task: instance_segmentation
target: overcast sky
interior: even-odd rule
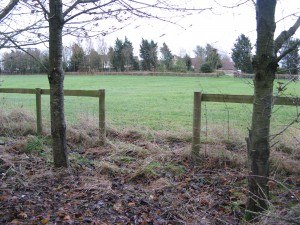
[[[139,47],[142,38],[156,41],[161,48],[163,41],[167,44],[173,53],[178,55],[182,52],[186,52],[193,57],[193,51],[197,45],[204,46],[208,43],[212,44],[222,52],[230,53],[234,43],[238,36],[242,33],[249,37],[254,46],[256,39],[256,31],[255,8],[252,1],[235,8],[226,8],[216,3],[231,5],[230,2],[244,2],[242,1],[232,0],[204,1],[196,0],[204,6],[209,2],[214,6],[214,11],[205,11],[199,14],[177,20],[178,25],[173,25],[155,20],[150,20],[142,19],[123,29],[112,34],[107,35],[104,38],[108,45],[113,46],[116,38],[124,40],[125,35],[133,43],[135,55],[139,55]],[[284,18],[292,13],[296,13],[299,17],[300,11],[300,0],[280,0],[277,4],[276,18],[277,24],[276,35],[284,29],[288,29],[296,20],[295,16]],[[300,38],[300,32],[298,29],[296,37]]]

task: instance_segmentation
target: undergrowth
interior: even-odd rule
[[[138,215],[144,215],[139,210],[147,206],[148,213],[147,217],[149,221],[158,221],[155,213],[165,220],[165,224],[175,224],[179,221],[189,224],[210,223],[220,223],[220,218],[227,223],[232,224],[246,223],[243,219],[247,193],[246,145],[241,141],[241,136],[230,139],[224,137],[222,141],[212,138],[203,142],[201,149],[203,164],[199,167],[193,168],[190,163],[190,151],[191,139],[189,135],[185,133],[176,135],[167,133],[129,129],[120,131],[110,128],[107,133],[108,141],[107,146],[98,146],[97,141],[97,123],[92,120],[85,122],[83,117],[78,119],[78,124],[67,129],[70,165],[69,172],[70,179],[63,176],[58,179],[56,172],[52,170],[51,141],[49,137],[49,129],[45,129],[43,136],[35,136],[34,119],[24,111],[20,110],[10,114],[0,114],[0,139],[4,141],[4,145],[0,145],[0,168],[2,179],[7,187],[12,187],[20,196],[24,195],[23,190],[37,189],[46,186],[60,193],[66,191],[64,198],[73,194],[72,202],[79,198],[87,202],[86,197],[97,196],[100,192],[104,194],[94,205],[90,205],[92,201],[86,203],[85,210],[95,217],[101,212],[105,215],[124,214],[132,211]],[[270,210],[260,216],[260,224],[287,224],[297,220],[299,216],[299,191],[300,181],[298,175],[300,171],[299,167],[299,149],[287,138],[272,147],[271,160],[272,177],[271,189]],[[49,212],[52,216],[46,217],[52,221],[64,220],[66,214],[61,218],[55,216],[57,212]],[[7,201],[0,195],[0,204],[15,204]],[[10,216],[6,221],[13,221],[13,215],[21,215],[19,211]],[[80,221],[81,216],[69,215],[75,221]],[[114,223],[113,218],[107,217],[108,222]],[[98,214],[89,211],[90,207],[96,210]],[[27,215],[27,219],[34,219],[34,215]],[[113,204],[109,206],[101,208],[103,204]],[[21,197],[17,202],[22,206]],[[38,197],[32,194],[32,199]],[[58,211],[55,206],[50,206]],[[159,203],[160,209],[156,208]]]

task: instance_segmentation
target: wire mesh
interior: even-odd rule
[[[106,102],[106,120],[107,126],[118,130],[127,129],[131,129],[143,131],[148,130],[179,135],[184,134],[192,136],[193,106],[193,99],[192,95],[188,96],[178,93],[174,96],[169,94],[164,95],[160,93],[156,95],[148,96],[130,93],[130,97],[126,97],[127,101],[124,101],[125,93],[119,98],[111,100],[112,96],[108,94]],[[201,139],[203,143],[234,142],[245,143],[244,139],[248,136],[248,131],[251,127],[252,104],[202,102],[201,127]],[[274,106],[271,121],[271,139],[273,143],[277,142],[282,134],[292,142],[299,143],[299,111],[298,107],[292,106]],[[99,104],[97,98],[81,97],[68,97],[65,97],[65,115],[67,126],[72,126],[88,122],[98,126]],[[7,94],[0,94],[0,105],[2,110],[11,111],[17,108],[26,110],[36,120],[36,114],[35,95]],[[50,103],[49,96],[43,94],[42,99],[42,109],[43,127],[50,127]],[[184,99],[179,101],[180,97]]]

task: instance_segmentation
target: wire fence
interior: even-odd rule
[[[2,117],[0,122],[2,125],[2,130],[8,130],[8,133],[13,133],[9,130],[16,128],[16,123],[9,123],[9,114],[14,114],[15,118],[19,114],[19,118],[26,116],[35,117],[36,125],[36,132],[39,136],[43,131],[43,126],[49,129],[50,125],[50,110],[49,99],[50,89],[24,89],[2,88],[0,92],[2,95],[0,104],[4,105],[1,111]],[[100,142],[104,143],[106,134],[105,117],[105,90],[100,90],[96,91],[90,90],[65,90],[64,94],[69,99],[65,101],[65,105],[68,110],[64,110],[66,120],[67,124],[72,125],[76,123],[76,121],[80,120],[79,115],[87,120],[90,117],[86,115],[91,112],[95,114],[96,110],[88,110],[87,105],[83,105],[86,101],[75,102],[73,101],[78,100],[68,96],[96,97],[98,98],[98,114],[98,135]],[[30,130],[32,130],[31,125],[23,123],[22,119],[18,119],[15,122],[19,123],[19,127],[26,126],[30,126]],[[16,113],[15,109],[24,110],[21,112]],[[25,130],[18,129],[21,134]],[[42,95],[47,96],[48,94],[48,97],[42,99]],[[17,99],[21,93],[21,98]],[[35,103],[35,107],[32,107],[33,103]],[[32,98],[33,95],[35,99]]]
[[[222,138],[216,142],[226,142],[232,146],[231,143],[243,143],[239,139],[242,137],[248,137],[247,133],[240,134],[240,132],[246,131],[250,129],[251,125],[249,122],[252,114],[251,109],[240,104],[237,106],[231,108],[229,103],[248,103],[252,104],[254,98],[253,96],[231,95],[207,95],[200,92],[194,92],[194,105],[193,128],[192,153],[196,158],[201,150],[201,142],[212,142],[212,140],[208,140],[208,138],[219,136]],[[298,109],[300,102],[300,98],[278,97],[274,97],[273,100],[273,119],[271,123],[272,125],[270,138],[272,146],[276,145],[278,143],[282,144],[282,146],[291,146],[291,149],[296,149],[299,144],[299,122],[300,115]],[[214,129],[213,134],[208,134],[210,129],[214,127],[208,125],[208,116],[206,104],[204,106],[205,114],[201,113],[203,106],[202,101],[214,102],[223,102],[223,103],[228,114],[223,117],[227,123],[221,123],[221,127],[223,126],[223,136],[222,133],[222,129]],[[238,108],[243,109],[243,113],[239,114],[236,111],[233,115],[234,117],[233,121],[230,117],[230,113]],[[289,139],[283,138],[284,141],[279,140],[278,137],[282,137],[282,133],[288,133],[285,131],[290,131]],[[202,134],[203,121],[201,115],[205,115],[205,135]],[[291,141],[290,136],[295,140]],[[240,127],[235,127],[237,123]],[[248,129],[245,129],[244,125],[246,125]],[[247,112],[250,112],[250,113],[247,117]],[[212,107],[216,107],[215,103]],[[205,147],[205,155],[206,153],[206,145]]]
[[[192,95],[189,101],[177,103],[178,99],[167,96],[160,95],[155,99],[137,94],[133,96],[131,92],[130,101],[122,102],[122,96],[116,101],[110,102],[111,96],[107,96],[106,111],[106,126],[120,131],[127,129],[137,130],[142,132],[146,131],[188,136],[192,138],[193,116],[193,102]],[[248,134],[248,130],[251,126],[252,105],[244,103],[214,102],[203,101],[202,106],[201,121],[201,142],[205,143],[232,142],[237,142],[244,143],[244,139]],[[86,123],[98,125],[99,109],[99,103],[97,98],[89,98],[77,96],[65,96],[65,115],[67,126],[80,126],[80,124]],[[271,133],[273,137],[284,132],[286,137],[291,141],[299,143],[299,106],[288,106],[276,105],[273,109]],[[15,109],[23,109],[36,119],[36,110],[35,95],[26,94],[0,93],[0,103],[1,109],[9,113]],[[50,128],[50,102],[49,95],[42,95],[42,116],[43,126]],[[275,143],[278,139],[274,138],[273,142]]]

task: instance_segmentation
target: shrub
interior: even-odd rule
[[[213,70],[209,64],[207,63],[205,63],[201,65],[200,70],[201,72],[206,73],[212,73],[213,71]]]
[[[187,72],[187,67],[185,63],[182,59],[179,59],[175,64],[174,66],[173,64],[172,71],[175,72]]]

